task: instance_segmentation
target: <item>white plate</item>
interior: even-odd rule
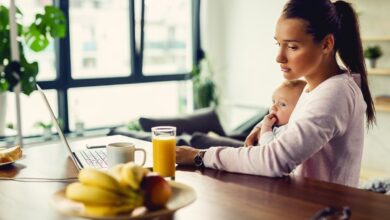
[[[18,159],[13,161],[8,162],[0,163],[0,166],[4,166],[10,164],[11,164],[22,159],[24,159],[25,156],[24,155],[22,156]]]
[[[65,188],[57,192],[52,196],[51,203],[54,208],[61,213],[68,216],[72,216],[100,220],[108,218],[114,220],[137,219],[144,219],[167,215],[173,213],[177,210],[190,204],[196,199],[196,193],[193,188],[187,185],[172,181],[171,180],[170,184],[172,188],[172,195],[165,208],[153,211],[146,211],[145,207],[138,208],[131,214],[112,216],[94,216],[83,213],[83,204],[81,203],[70,200],[65,197]]]

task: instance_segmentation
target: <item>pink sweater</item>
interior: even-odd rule
[[[268,144],[258,147],[247,148],[243,147],[238,148],[226,147],[213,147],[207,150],[204,157],[204,162],[206,167],[241,173],[260,175],[272,177],[277,177],[290,174],[295,169],[294,174],[301,175],[305,177],[342,184],[352,186],[357,186],[359,177],[364,137],[364,118],[366,107],[360,88],[349,74],[340,74],[332,77],[323,82],[311,92],[303,92],[292,114],[287,128],[279,137]]]

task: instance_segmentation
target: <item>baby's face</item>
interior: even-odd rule
[[[275,124],[275,125],[279,126],[287,124],[291,115],[292,112],[298,100],[301,93],[298,89],[294,89],[283,86],[277,89],[274,93],[272,97],[272,100],[273,104],[271,105],[270,112],[276,116],[277,120]]]

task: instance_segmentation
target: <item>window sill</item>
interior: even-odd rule
[[[30,147],[38,145],[40,145],[43,143],[47,144],[52,143],[58,142],[61,140],[60,139],[57,133],[56,133],[52,135],[51,139],[44,139],[43,136],[37,136],[27,137],[23,138],[23,141],[24,147]],[[76,135],[76,133],[71,133],[65,134],[67,140],[76,140],[100,136],[106,136],[109,132],[110,128],[103,128],[105,129],[100,129],[88,130],[84,131],[83,135]],[[8,137],[4,137],[0,139],[0,147],[8,147],[16,145],[15,140],[15,136],[10,136]]]

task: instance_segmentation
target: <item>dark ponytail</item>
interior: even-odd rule
[[[363,54],[362,44],[360,36],[359,26],[356,14],[352,7],[349,3],[342,1],[338,1],[334,3],[334,5],[337,11],[339,19],[339,24],[340,24],[338,33],[336,36],[336,49],[338,49],[339,55],[341,59],[347,68],[352,72],[356,73],[360,73],[361,77],[361,90],[365,101],[367,105],[366,115],[367,121],[367,125],[372,126],[375,122],[375,109],[372,97],[369,89],[366,69]]]
[[[366,115],[367,125],[369,127],[375,123],[375,109],[368,84],[367,75],[363,54],[362,45],[357,17],[355,12],[351,5],[344,1],[338,1],[333,3],[329,0],[290,0],[285,6],[283,12],[283,16],[287,18],[297,18],[305,20],[307,23],[306,32],[313,36],[314,41],[318,43],[322,41],[328,34],[333,34],[335,41],[335,53],[339,53],[340,58],[348,70],[353,73],[359,73],[361,76],[361,90],[365,101],[367,105]]]

